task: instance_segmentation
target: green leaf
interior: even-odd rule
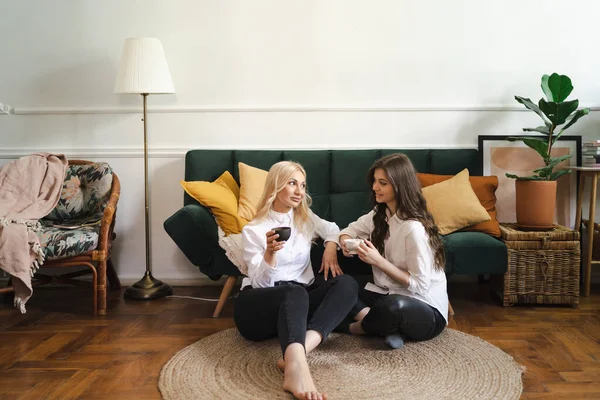
[[[533,170],[533,172],[537,173],[540,177],[546,178],[550,176],[552,174],[553,166],[549,165],[551,166],[547,166]]]
[[[508,173],[505,173],[506,177],[513,179],[522,180],[530,180],[528,179],[533,177],[522,177],[512,174]]]
[[[508,137],[507,140],[512,142],[517,141],[522,141],[526,145],[531,148],[535,150],[545,161],[549,156],[547,152],[548,143],[548,139],[543,137]]]
[[[585,108],[585,109],[578,110],[575,114],[573,114],[571,118],[567,121],[564,121],[568,123],[560,130],[555,140],[559,138],[566,129],[567,129],[574,124],[577,120],[586,115],[590,112],[589,108]]]
[[[549,178],[549,180],[556,180],[562,176],[566,174],[568,174],[572,172],[572,170],[568,169],[564,169],[554,172]]]
[[[512,174],[506,173],[506,177],[513,179],[522,180],[528,180],[526,181],[534,180],[538,181],[543,180],[547,180],[547,179],[536,175],[532,176],[522,177]]]
[[[569,116],[576,111],[579,105],[579,100],[575,99],[577,100],[567,101],[569,102],[558,103],[558,121],[559,121],[557,125],[564,124]]]
[[[512,142],[516,141],[520,141],[529,140],[541,142],[542,144],[547,145],[549,139],[543,136],[525,136],[521,137],[517,136],[510,136],[512,137],[508,137],[505,139]]]
[[[548,79],[547,83],[548,87],[552,94],[551,102],[561,103],[569,96],[573,89],[571,81],[569,77],[565,75],[558,75],[557,73],[553,73]],[[545,92],[543,85],[543,77],[542,80],[542,88]]]
[[[572,156],[573,155],[569,154],[567,155],[566,155],[558,157],[551,157],[550,156],[548,165],[555,166],[562,162],[571,158]]]
[[[579,102],[578,100],[571,101],[562,103],[548,102],[543,99],[540,99],[538,105],[539,103],[539,108],[554,125],[560,125],[566,122],[566,118],[573,112],[577,109]]]
[[[519,96],[515,96],[515,98],[518,102],[522,104],[527,108],[535,112],[541,117],[544,122],[546,126],[550,127],[550,125],[543,113],[538,106],[533,103],[529,98],[524,98]]]
[[[548,141],[544,139],[536,138],[522,138],[523,143],[529,147],[535,150],[545,161],[549,156],[547,151],[548,149]]]
[[[533,170],[534,173],[542,175],[547,176],[552,172],[553,165],[546,165],[544,166]],[[545,173],[548,172],[547,174]]]
[[[551,135],[551,133],[548,127],[546,126],[539,126],[535,128],[523,128],[523,131],[530,132],[537,132],[542,133],[547,135]]]
[[[551,102],[554,101],[554,98],[551,90],[548,83],[550,75],[545,74],[542,76],[541,83],[541,87],[546,97],[547,101]]]

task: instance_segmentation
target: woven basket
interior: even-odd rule
[[[502,292],[503,305],[507,306],[515,304],[568,304],[576,307],[579,303],[580,271],[580,251],[579,232],[558,225],[554,230],[541,232],[529,231],[521,231],[513,224],[501,224],[502,239],[507,246],[508,256],[508,268],[502,279],[494,278],[496,289],[502,285]]]

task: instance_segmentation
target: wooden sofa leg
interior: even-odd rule
[[[453,316],[455,313],[451,304],[449,300],[448,302],[448,306],[449,316]]]
[[[106,273],[106,267],[107,269],[106,261],[99,261],[97,264],[97,283],[95,283],[97,290],[97,315],[105,315],[106,313],[107,287],[106,282],[107,278]]]
[[[220,295],[219,300],[213,314],[213,318],[218,318],[224,306],[226,301],[229,296],[236,281],[238,277],[234,276],[228,276],[228,277],[224,285]]]

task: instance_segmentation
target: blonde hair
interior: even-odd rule
[[[270,169],[268,173],[264,190],[260,201],[257,208],[257,212],[254,220],[259,221],[264,220],[268,215],[269,211],[272,207],[278,193],[285,188],[294,173],[300,171],[306,179],[306,173],[303,167],[299,163],[290,161],[282,161],[273,165]],[[294,209],[294,226],[310,241],[314,232],[314,226],[310,217],[310,207],[313,201],[307,191],[300,204]]]

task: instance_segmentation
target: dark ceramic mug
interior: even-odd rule
[[[279,236],[276,240],[279,241],[286,241],[290,238],[291,232],[291,227],[276,227],[271,229],[276,232]]]

